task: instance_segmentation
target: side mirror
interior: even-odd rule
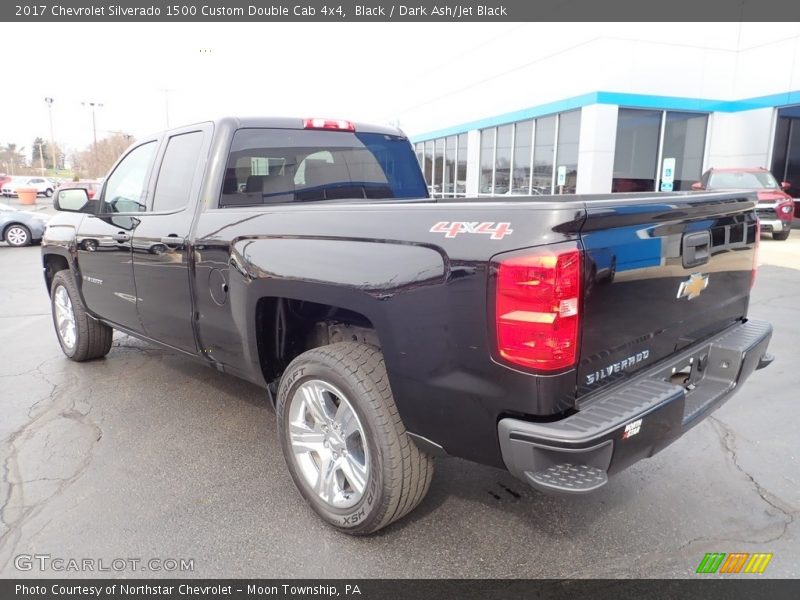
[[[702,183],[700,182],[694,182],[690,188],[694,191],[700,191],[704,189]]]
[[[89,206],[89,200],[87,191],[82,188],[72,188],[59,190],[56,195],[54,201],[54,206],[55,210],[67,212],[75,212],[94,213],[93,206]]]
[[[781,182],[781,189],[785,191],[786,191],[792,187],[792,186],[791,182],[786,181],[782,181],[784,182]]]

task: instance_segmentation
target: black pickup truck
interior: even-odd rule
[[[349,534],[372,533],[410,512],[427,493],[436,455],[450,455],[506,469],[536,489],[549,493],[584,494],[607,484],[608,476],[663,449],[728,399],[752,372],[769,364],[770,324],[746,319],[759,232],[753,193],[670,193],[431,200],[410,143],[399,130],[344,121],[310,119],[228,118],[173,130],[136,142],[115,165],[94,201],[81,189],[60,189],[55,202],[61,213],[50,221],[42,245],[44,273],[59,341],[67,357],[77,361],[101,358],[111,349],[113,329],[159,344],[262,386],[277,409],[277,428],[288,468],[300,492],[321,517]]]

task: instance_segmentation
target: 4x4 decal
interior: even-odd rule
[[[499,240],[505,236],[513,233],[509,222],[437,222],[429,231],[433,233],[444,233],[446,238],[455,238],[459,233],[478,234],[485,234],[490,235],[490,239]]]

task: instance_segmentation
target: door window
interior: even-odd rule
[[[170,138],[160,169],[154,195],[153,211],[168,211],[179,210],[188,204],[194,178],[199,162],[201,149],[203,142],[203,133],[199,131],[174,136]]]
[[[146,210],[145,198],[147,185],[147,177],[157,146],[156,142],[148,142],[132,150],[117,166],[113,173],[109,177],[104,191],[102,212],[109,213],[141,212]]]

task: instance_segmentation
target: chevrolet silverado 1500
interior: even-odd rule
[[[42,246],[43,264],[58,339],[65,354],[76,362],[101,358],[110,351],[114,329],[160,345],[262,386],[276,407],[277,428],[288,469],[301,494],[324,520],[350,534],[368,534],[402,517],[419,504],[429,488],[435,455],[450,455],[505,469],[541,492],[584,494],[607,484],[608,476],[663,449],[728,399],[754,371],[769,364],[770,324],[746,318],[759,235],[755,195],[749,192],[539,196],[515,198],[431,199],[409,141],[396,129],[320,119],[228,118],[173,130],[137,141],[113,167],[96,199],[77,189],[60,189],[55,202],[61,212],[49,222]]]

